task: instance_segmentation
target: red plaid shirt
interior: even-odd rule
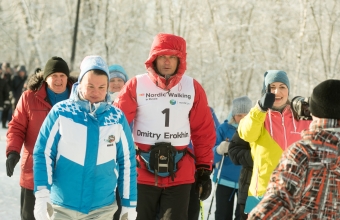
[[[251,212],[248,219],[323,219],[340,219],[340,162],[339,158],[340,144],[340,120],[330,119],[318,119],[316,117],[310,125],[310,129],[302,132],[302,139],[289,147],[283,154],[278,165],[271,176],[267,191],[263,199]]]

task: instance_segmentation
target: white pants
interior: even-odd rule
[[[86,214],[66,208],[53,204],[54,213],[55,217],[54,220],[90,220],[88,219],[94,220],[92,219],[99,220],[104,220],[113,219],[113,214],[117,211],[118,207],[116,201],[114,203],[108,206],[98,209],[92,211],[87,214]]]

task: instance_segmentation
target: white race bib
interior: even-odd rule
[[[169,142],[174,146],[179,146],[188,145],[190,141],[190,132],[189,113],[193,105],[195,92],[194,87],[194,83],[192,78],[184,75],[179,83],[169,91],[165,91],[154,84],[147,74],[137,75],[137,85],[136,90],[138,106],[136,116],[134,120],[133,134],[135,142],[151,145],[158,142]]]

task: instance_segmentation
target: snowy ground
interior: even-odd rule
[[[6,142],[5,136],[7,129],[0,128],[0,219],[16,220],[20,220],[20,189],[19,180],[20,170],[19,166],[20,160],[17,166],[16,165],[14,173],[12,177],[8,177],[6,173],[6,154],[5,156]]]
[[[5,134],[6,136],[7,129],[0,128],[0,219],[13,220],[20,220],[20,184],[19,186],[20,165],[21,161],[16,165],[14,173],[12,177],[8,177],[6,174],[6,158],[5,154],[6,144],[6,139]],[[199,220],[206,220],[207,218],[212,196],[211,195],[208,199],[203,202],[203,219],[200,216]],[[215,203],[213,203],[209,220],[214,220]],[[214,189],[211,191],[214,192]]]

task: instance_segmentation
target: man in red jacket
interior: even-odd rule
[[[209,197],[211,190],[211,182],[210,177],[213,159],[212,147],[214,146],[216,136],[214,128],[214,123],[209,109],[205,92],[201,85],[191,77],[184,75],[186,68],[186,41],[181,37],[170,34],[159,33],[155,38],[146,64],[147,73],[135,76],[126,83],[115,102],[116,106],[123,110],[129,123],[134,122],[133,133],[135,143],[138,148],[137,159],[139,163],[138,172],[138,182],[137,219],[155,219],[157,212],[160,219],[188,219],[187,214],[191,184],[196,181],[196,187],[199,192],[201,201]],[[191,138],[194,147],[195,157],[187,147],[189,143]],[[196,177],[194,172],[197,168]]]

